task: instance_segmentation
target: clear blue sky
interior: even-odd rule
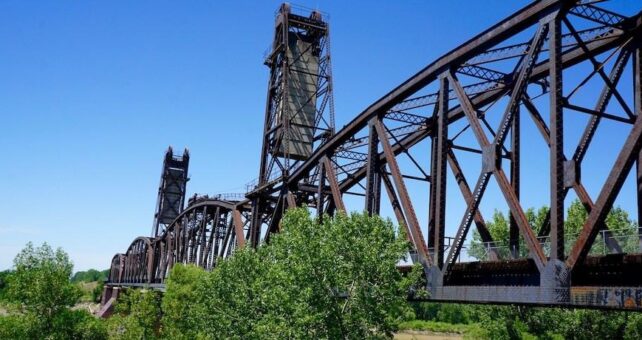
[[[78,270],[108,267],[113,253],[124,251],[134,237],[150,233],[163,153],[169,144],[178,151],[187,146],[191,152],[189,193],[242,192],[246,182],[257,176],[268,70],[261,61],[271,43],[274,16],[279,1],[37,1],[0,1],[0,128],[0,269],[11,268],[13,256],[29,241],[63,247],[70,254]],[[416,1],[334,2],[300,1],[301,5],[330,13],[337,124],[340,128],[365,107],[430,62],[530,1]],[[546,204],[546,194],[537,199],[524,198],[533,205]],[[624,204],[629,209],[635,204],[630,190]],[[621,5],[631,11],[634,1]]]

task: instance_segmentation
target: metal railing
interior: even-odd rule
[[[642,253],[642,226],[636,229],[628,228],[613,230],[604,230],[600,231],[596,240],[591,248],[589,255],[604,255],[622,253]],[[471,242],[464,244],[458,257],[457,262],[489,261],[496,260],[504,260],[512,258],[513,253],[522,258],[527,257],[528,251],[523,241],[520,242],[519,249],[511,248],[507,241],[498,241],[494,242]],[[551,247],[550,236],[543,236],[537,238],[546,256],[550,256],[550,251]],[[577,239],[580,233],[576,233],[565,236],[565,253],[569,253],[573,245]]]

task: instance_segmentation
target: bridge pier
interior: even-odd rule
[[[109,285],[105,285],[102,293],[100,307],[96,315],[102,318],[107,318],[113,314],[114,306],[117,299],[120,294],[121,289],[120,287],[116,287]]]

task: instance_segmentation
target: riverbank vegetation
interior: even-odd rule
[[[13,270],[0,274],[0,339],[210,339],[244,338],[261,339],[288,338],[323,338],[334,339],[389,338],[401,330],[457,335],[473,339],[584,339],[595,338],[642,339],[642,313],[510,306],[447,304],[407,301],[409,291],[417,298],[426,297],[421,267],[417,267],[408,275],[403,275],[395,268],[399,261],[408,256],[409,246],[405,236],[389,221],[361,214],[324,217],[321,223],[305,209],[295,209],[287,213],[282,222],[281,232],[272,236],[270,242],[256,249],[237,249],[233,255],[209,272],[192,265],[174,265],[166,284],[166,293],[144,289],[126,289],[119,299],[112,317],[106,320],[99,319],[77,306],[84,296],[98,287],[87,281],[104,277],[105,272],[89,271],[72,276],[72,262],[62,249],[54,250],[45,244],[37,248],[29,244],[15,257]],[[488,224],[491,231],[499,237],[507,231],[506,217],[498,212]],[[624,229],[636,226],[621,210],[609,223],[616,223]],[[528,215],[534,226],[545,210]]]

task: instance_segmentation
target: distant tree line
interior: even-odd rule
[[[109,269],[99,271],[95,269],[90,269],[86,271],[79,271],[74,274],[71,279],[72,283],[84,282],[105,281],[108,277],[109,273]]]

